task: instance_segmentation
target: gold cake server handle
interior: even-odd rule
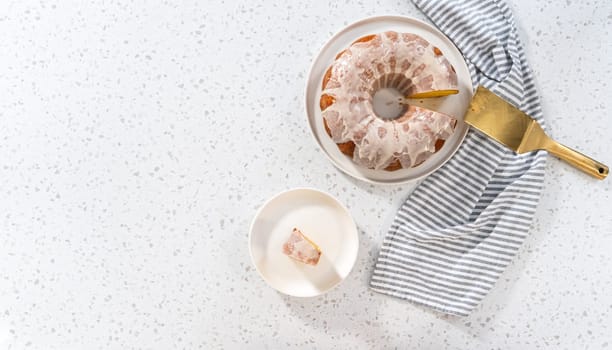
[[[518,149],[516,153],[521,153],[539,149],[545,150],[561,159],[580,170],[590,175],[599,179],[603,179],[608,175],[609,171],[608,166],[589,157],[554,140],[547,135],[545,133],[535,119],[526,134],[526,136]]]

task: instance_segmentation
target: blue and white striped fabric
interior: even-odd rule
[[[542,191],[546,156],[544,152],[518,155],[471,129],[461,148],[445,166],[427,178],[410,196],[399,210],[383,242],[370,284],[372,290],[433,308],[444,313],[463,316],[468,315],[491,289],[525,239]],[[483,85],[535,118],[543,125],[543,118],[532,74],[527,65],[523,49],[519,41],[512,14],[506,3],[498,0],[475,0],[463,1],[441,0],[414,0],[415,4],[456,44],[468,62],[474,85]]]

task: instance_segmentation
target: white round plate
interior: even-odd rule
[[[468,128],[463,121],[464,114],[468,107],[473,94],[471,78],[465,60],[459,51],[447,37],[435,28],[421,21],[409,17],[397,16],[380,16],[365,19],[352,24],[340,31],[329,40],[314,60],[308,77],[305,106],[309,124],[313,135],[316,141],[334,165],[347,174],[364,181],[385,184],[395,184],[409,182],[423,177],[438,169],[456,152],[466,135]],[[419,105],[456,117],[458,121],[455,132],[445,143],[442,149],[420,165],[414,168],[394,171],[374,170],[361,167],[357,165],[348,157],[341,153],[335,144],[326,133],[324,129],[319,103],[322,80],[326,70],[334,61],[336,55],[362,36],[383,32],[388,30],[413,33],[421,36],[440,49],[456,70],[458,78],[459,94],[440,98],[417,100],[412,100],[415,105]]]
[[[357,228],[347,209],[329,194],[313,189],[293,189],[276,195],[261,207],[252,222],[249,235],[249,247],[252,260],[258,272],[269,285],[282,293],[299,297],[311,297],[325,293],[343,280],[350,272],[357,258],[359,244]],[[299,229],[319,246],[322,252],[321,258],[316,266],[307,265],[296,261],[283,254],[282,247],[295,226]]]

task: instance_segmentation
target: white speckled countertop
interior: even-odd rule
[[[0,19],[0,349],[245,349],[278,348],[561,349],[612,349],[612,178],[599,183],[555,159],[549,161],[544,195],[527,242],[489,296],[471,316],[462,319],[442,317],[420,307],[370,292],[367,284],[384,231],[400,202],[415,185],[373,187],[341,175],[314,145],[305,121],[302,98],[310,60],[330,36],[348,23],[376,14],[423,15],[408,1],[349,2],[341,4],[309,1],[253,3],[249,2],[160,4],[107,2],[14,1],[2,4]],[[612,86],[612,1],[532,1],[522,0],[512,4],[540,90],[552,136],[612,166],[612,99],[606,97]],[[345,282],[325,296],[309,299],[284,297],[267,286],[252,268],[247,247],[247,228],[257,208],[272,194],[296,186],[310,186],[330,192],[348,206],[359,227],[361,243],[357,264]]]

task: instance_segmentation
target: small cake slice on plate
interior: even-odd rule
[[[290,236],[283,246],[283,253],[295,260],[313,266],[318,264],[321,254],[320,248],[297,228],[293,228],[292,232]]]

